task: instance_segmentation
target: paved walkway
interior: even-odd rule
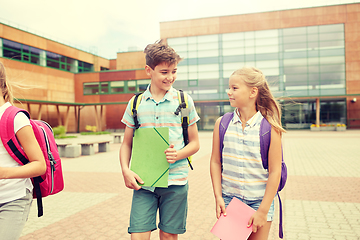
[[[284,155],[288,168],[288,182],[281,194],[284,203],[285,231],[285,239],[289,240],[326,239],[360,239],[360,159],[359,155],[360,137],[360,131],[354,130],[349,130],[344,132],[326,132],[290,131],[283,136]],[[110,152],[75,158],[63,158],[62,162],[65,180],[65,188],[63,192],[43,199],[44,203],[44,216],[38,219],[36,215],[37,211],[35,201],[32,207],[29,219],[24,229],[21,240],[50,240],[102,239],[107,240],[118,239],[130,239],[127,231],[132,191],[124,186],[119,164],[118,151],[121,145],[112,143]],[[194,168],[189,177],[189,208],[187,228],[187,232],[179,236],[179,240],[213,240],[217,239],[210,231],[215,221],[214,201],[209,172],[209,159],[211,150],[212,132],[200,132],[201,150],[194,156]],[[272,226],[269,239],[278,239],[278,213],[276,213],[274,222]],[[158,231],[154,231],[150,239],[158,239]],[[95,136],[97,138],[103,138],[112,139],[111,136]],[[82,139],[74,139],[69,141],[79,141]]]

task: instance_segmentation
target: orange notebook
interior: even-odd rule
[[[229,204],[226,209],[227,216],[221,215],[220,217],[212,228],[211,232],[222,240],[246,240],[250,235],[252,231],[252,226],[247,227],[248,222],[250,218],[256,211],[238,199],[234,197]]]

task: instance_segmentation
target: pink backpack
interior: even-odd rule
[[[43,121],[30,119],[30,115],[27,111],[13,106],[11,106],[6,109],[1,118],[0,123],[0,134],[2,143],[10,155],[20,164],[24,165],[28,163],[29,161],[26,155],[16,137],[14,131],[14,121],[15,115],[19,112],[23,112],[30,120],[30,122],[37,140],[43,153],[47,167],[46,171],[44,175],[32,178],[32,180],[34,187],[34,198],[37,197],[38,215],[40,218],[43,214],[42,197],[45,197],[49,195],[55,194],[63,190],[64,186],[63,175],[62,173],[61,162],[52,129],[49,124]]]

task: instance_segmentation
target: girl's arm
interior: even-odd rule
[[[266,185],[265,194],[263,199],[257,211],[249,221],[249,226],[253,223],[253,232],[257,232],[257,228],[262,227],[266,223],[267,219],[267,214],[269,210],[273,200],[277,192],[278,187],[280,182],[281,172],[282,154],[281,137],[280,133],[273,129],[272,127],[271,132],[271,140],[269,150],[268,160],[269,174],[268,180]]]
[[[46,172],[46,165],[44,157],[39,145],[36,139],[33,131],[31,126],[26,126],[21,128],[21,129],[17,131],[16,136],[24,150],[29,160],[28,164],[18,167],[0,168],[0,179],[28,178],[34,177],[42,175]]]
[[[222,212],[226,216],[225,205],[222,195],[222,188],[221,184],[222,174],[222,165],[220,159],[221,158],[220,153],[219,125],[221,118],[221,116],[216,122],[214,127],[213,136],[212,152],[210,160],[210,171],[212,182],[213,188],[216,204],[216,214],[217,218],[219,218]]]
[[[141,187],[138,183],[144,184],[142,180],[137,174],[130,170],[129,166],[131,155],[132,148],[133,134],[134,129],[131,128],[126,126],[124,136],[123,142],[120,148],[119,159],[120,157],[120,163],[124,180],[126,187],[130,188],[131,189],[139,190]]]
[[[166,157],[169,163],[173,163],[177,161],[188,157],[193,155],[194,154],[198,151],[200,147],[197,124],[195,123],[189,126],[188,127],[188,135],[189,143],[183,148],[179,150],[174,149],[174,144],[171,144],[168,149],[165,150]]]

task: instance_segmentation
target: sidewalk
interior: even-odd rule
[[[284,239],[290,240],[325,239],[360,239],[360,159],[359,155],[360,137],[360,130],[348,130],[344,132],[312,132],[308,131],[290,131],[283,136],[284,156],[288,169],[288,181],[285,189],[281,192],[284,208]],[[111,152],[100,153],[90,156],[82,156],[78,158],[62,158],[65,181],[65,188],[63,192],[43,199],[44,209],[44,217],[37,218],[36,202],[33,203],[29,219],[24,229],[21,240],[37,240],[96,239],[113,240],[131,239],[127,231],[132,191],[126,188],[121,174],[118,155],[120,144],[111,143]],[[179,236],[179,240],[213,240],[217,239],[210,231],[216,220],[214,200],[209,172],[209,161],[211,150],[212,132],[200,132],[201,149],[194,157],[194,170],[189,173],[189,208],[186,233]],[[269,239],[278,239],[278,201],[275,201],[276,205],[275,219],[272,225]],[[151,239],[158,239],[158,231],[153,231]],[[112,136],[100,136],[90,136],[112,140]],[[75,139],[65,141],[80,141]]]

